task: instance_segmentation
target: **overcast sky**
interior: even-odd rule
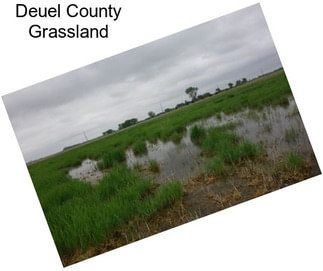
[[[199,88],[198,94],[209,92],[213,93],[217,87],[225,88],[229,82],[233,82],[243,77],[252,78],[266,72],[279,68],[281,64],[259,4],[236,12],[183,31],[112,57],[21,90],[3,96],[4,102],[26,162],[60,151],[67,146],[85,141],[84,131],[89,139],[102,135],[103,131],[110,129],[117,129],[119,123],[127,119],[135,117],[140,120],[146,118],[149,111],[160,112],[162,108],[173,107],[178,103],[189,99],[184,90],[192,85]]]

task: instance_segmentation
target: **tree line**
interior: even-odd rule
[[[178,104],[173,108],[166,108],[164,111],[157,114],[155,112],[151,111],[148,112],[148,118],[154,118],[154,117],[171,111],[187,105],[214,95],[232,88],[237,87],[244,84],[248,82],[247,78],[243,78],[238,80],[237,80],[235,84],[231,83],[233,82],[228,83],[228,88],[222,89],[222,91],[219,87],[214,90],[216,91],[212,94],[208,92],[204,93],[205,94],[198,95],[198,87],[195,87],[191,86],[185,90],[185,92],[189,97],[191,99],[190,101],[184,100],[186,101]],[[121,130],[125,128],[129,127],[138,123],[138,119],[137,118],[133,118],[127,120],[122,123],[118,124],[118,130]],[[112,129],[110,129],[102,133],[104,136],[112,133],[116,131]]]

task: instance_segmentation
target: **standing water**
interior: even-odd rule
[[[172,180],[186,181],[205,171],[206,159],[202,154],[201,148],[193,143],[190,138],[191,130],[194,125],[200,125],[206,128],[216,127],[231,123],[238,123],[234,131],[240,138],[248,140],[254,143],[262,143],[266,150],[269,158],[274,162],[287,152],[292,150],[301,154],[307,159],[313,158],[313,151],[306,132],[299,114],[294,99],[290,98],[288,107],[275,106],[277,107],[266,106],[263,110],[259,111],[248,109],[232,114],[227,115],[223,114],[193,123],[187,126],[187,132],[178,145],[171,141],[165,142],[158,140],[156,144],[146,142],[148,152],[144,155],[136,156],[131,149],[126,151],[127,165],[133,168],[137,165],[142,165],[146,172],[150,161],[155,160],[159,166],[159,173],[147,174],[158,182],[166,182]],[[103,174],[96,166],[96,161],[88,159],[83,161],[82,165],[69,171],[69,175],[73,178],[83,181],[87,181],[95,184],[102,178]]]
[[[191,141],[190,136],[191,130],[194,125],[200,125],[207,129],[212,127],[216,127],[231,123],[238,123],[234,131],[240,138],[248,140],[254,143],[262,143],[265,148],[270,159],[275,161],[287,152],[292,150],[302,154],[305,158],[310,159],[313,153],[311,145],[296,106],[294,99],[290,98],[288,107],[275,106],[277,107],[266,106],[263,110],[259,111],[248,109],[232,114],[226,115],[222,113],[220,116],[210,118],[195,122],[187,126],[187,133],[177,145],[170,141],[165,143],[158,140],[157,144],[146,143],[148,151],[147,155],[135,156],[131,149],[126,152],[128,166],[133,167],[137,164],[145,165],[147,166],[150,160],[156,160],[159,164],[159,173],[153,177],[158,181],[162,182],[174,179],[184,181],[196,176],[205,170],[206,159],[202,155],[202,150]]]
[[[69,171],[69,175],[74,179],[78,179],[81,181],[86,181],[95,184],[102,178],[103,174],[97,167],[97,162],[93,160],[87,159],[85,159],[79,167],[73,168]]]

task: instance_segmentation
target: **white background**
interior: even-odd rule
[[[322,254],[323,250],[323,224],[322,213],[323,193],[322,176],[298,184],[245,203],[93,258],[66,268],[70,270],[254,270],[323,270]],[[123,8],[118,21],[110,24],[110,39],[76,40],[31,39],[28,34],[29,24],[36,23],[52,25],[79,24],[101,25],[106,23],[98,19],[76,21],[66,19],[19,19],[15,17],[15,1],[1,1],[0,8],[0,63],[1,73],[0,90],[2,95],[39,82],[146,43],[258,2],[245,0],[228,1],[169,1],[140,1],[113,1]],[[1,186],[0,193],[0,245],[1,253],[0,270],[59,270],[63,269],[29,176],[21,153],[3,104],[0,102],[1,135],[0,146]],[[264,0],[260,2],[309,136],[318,160],[322,167],[322,89],[322,31],[323,21],[321,1]],[[112,3],[107,0],[89,1],[65,1],[61,4],[74,3],[97,6]],[[20,1],[35,6],[56,3],[51,1]]]

